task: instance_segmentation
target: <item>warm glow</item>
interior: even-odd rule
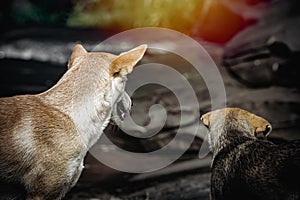
[[[68,21],[69,26],[79,26],[98,27],[102,29],[124,30],[139,27],[163,27],[173,29],[195,37],[199,37],[205,40],[220,43],[224,43],[227,41],[239,31],[258,19],[254,17],[245,19],[241,14],[245,10],[267,0],[137,0],[123,1],[117,0],[103,1],[83,0],[77,2],[73,12]],[[232,9],[232,5],[238,8],[238,12]]]
[[[198,21],[196,22],[197,26],[196,25],[195,35],[200,37],[206,40],[214,42],[223,43],[227,41],[239,31],[246,27],[249,23],[253,23],[255,21],[247,20],[249,21],[244,20],[241,16],[233,12],[227,7],[219,1],[208,1],[207,6],[203,11],[200,16]]]

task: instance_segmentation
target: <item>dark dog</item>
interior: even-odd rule
[[[248,112],[237,108],[227,108],[225,109],[217,110],[206,114],[201,118],[203,122],[209,129],[209,141],[210,147],[213,152],[212,172],[211,181],[211,198],[225,200],[242,199],[281,200],[285,199],[289,200],[296,199],[300,199],[300,140],[293,141],[278,145],[266,140],[259,140],[256,136],[261,132],[266,136],[271,132],[271,125],[264,119]]]

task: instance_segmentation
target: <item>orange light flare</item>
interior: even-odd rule
[[[115,30],[121,31],[139,27],[161,27],[168,28],[182,32],[193,37],[216,43],[223,44],[230,40],[238,32],[261,18],[265,12],[268,6],[269,0],[133,0],[127,1],[113,0],[107,1],[79,0],[75,5],[74,9],[68,20],[68,26],[99,27],[102,31]]]
[[[237,33],[250,25],[254,24],[259,20],[266,10],[269,1],[265,0],[223,0],[217,1],[213,0],[209,0],[204,3],[202,8],[201,13],[197,21],[193,31],[192,36],[199,37],[207,41],[223,44],[230,40]]]

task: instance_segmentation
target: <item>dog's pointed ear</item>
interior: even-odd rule
[[[73,49],[72,53],[68,61],[68,69],[70,69],[73,65],[76,58],[77,57],[86,53],[87,53],[87,52],[81,44],[76,44]]]
[[[133,68],[143,56],[147,48],[147,45],[143,44],[145,45],[141,45],[131,50],[120,54],[118,57],[113,60],[110,66],[110,74],[112,77],[123,76],[128,74],[132,72]]]

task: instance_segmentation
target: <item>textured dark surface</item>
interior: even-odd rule
[[[300,18],[299,1],[293,0],[288,1],[273,1],[265,16],[256,24],[244,30],[235,36],[226,46],[224,52],[223,63],[238,80],[247,85],[253,87],[261,87],[273,85],[278,85],[282,86],[299,88],[300,84],[298,77],[300,71],[299,67],[300,43],[299,37],[300,33]]]
[[[122,184],[116,184],[117,182],[112,183],[108,182],[94,183],[93,182],[82,184],[84,183],[79,183],[68,195],[66,199],[74,200],[85,199],[92,197],[96,199],[103,199],[103,200],[115,198],[116,199],[129,199],[133,200],[154,199],[160,200],[161,199],[198,199],[209,200],[210,182],[210,174],[202,170],[195,170],[188,172],[181,172],[181,173],[164,176],[157,177],[153,179],[146,179],[132,182],[127,180]]]
[[[212,194],[217,199],[226,199],[230,200],[237,199],[267,199],[273,200],[290,199],[298,199],[300,194],[299,192],[300,178],[299,167],[300,169],[300,140],[295,140],[288,143],[283,143],[276,145],[268,141],[254,139],[244,136],[245,133],[235,130],[225,129],[227,130],[220,142],[223,141],[224,148],[216,153],[212,166]]]

